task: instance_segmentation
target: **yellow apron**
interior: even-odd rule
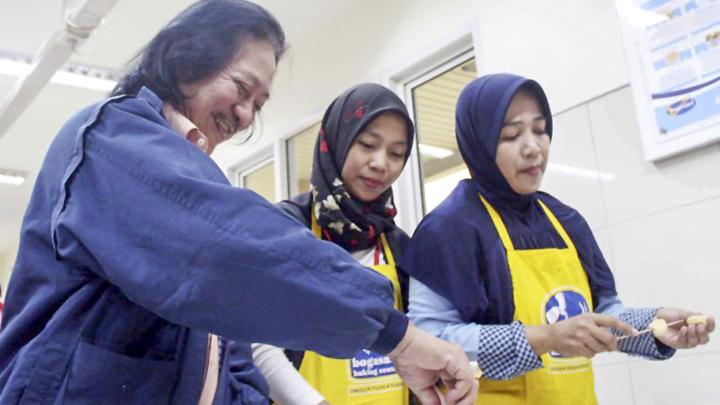
[[[393,365],[387,356],[381,355],[368,350],[361,350],[351,359],[336,359],[325,357],[312,351],[306,351],[299,371],[306,381],[322,394],[330,404],[337,405],[383,404],[390,405],[407,405],[409,401],[409,391],[397,374]],[[381,240],[387,264],[379,264],[376,255],[376,265],[371,268],[391,280],[394,290],[396,309],[402,310],[402,302],[399,281],[393,256],[384,234],[381,234]],[[313,214],[312,221],[312,231],[319,239],[321,232],[320,226]]]
[[[499,214],[481,195],[480,197],[490,216],[506,250],[513,288],[515,310],[514,319],[528,325],[540,325],[551,324],[569,317],[594,310],[587,276],[581,264],[574,245],[562,226],[549,209],[539,199],[538,201],[554,228],[562,238],[568,248],[563,249],[553,248],[526,250],[515,250],[507,230]],[[477,404],[490,405],[528,405],[577,405],[596,404],[591,359],[580,357],[563,357],[554,352],[542,355],[543,368],[532,371],[523,376],[507,381],[495,381],[481,378]]]

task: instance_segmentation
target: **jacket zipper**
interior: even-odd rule
[[[204,369],[202,381],[201,388],[198,399],[198,400],[195,402],[199,404],[203,393],[209,367],[209,358],[211,349],[211,345],[212,339],[210,334],[208,334],[207,337],[206,353]]]

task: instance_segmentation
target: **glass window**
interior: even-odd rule
[[[254,191],[271,202],[277,202],[277,199],[275,189],[275,171],[273,161],[271,160],[242,173],[241,178],[241,186]]]
[[[310,178],[312,166],[313,150],[320,127],[319,122],[302,131],[288,140],[287,145],[288,171],[288,195],[292,197],[310,190]]]
[[[448,195],[461,179],[468,178],[469,174],[463,162],[458,149],[455,136],[455,108],[460,91],[477,76],[475,59],[466,55],[436,71],[432,72],[408,85],[410,93],[417,132],[417,137],[420,159],[420,167],[424,214],[432,210]]]

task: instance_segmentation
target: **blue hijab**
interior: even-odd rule
[[[483,195],[487,199],[494,205],[506,205],[521,210],[527,209],[528,205],[537,198],[534,194],[522,195],[513,191],[495,163],[499,136],[510,102],[519,89],[526,89],[536,96],[546,120],[546,129],[552,140],[552,114],[545,94],[538,82],[515,75],[502,73],[484,76],[475,80],[465,87],[459,98],[456,109],[456,137],[460,152],[470,172],[472,178]]]
[[[542,200],[552,211],[569,234],[578,251],[581,262],[588,275],[595,303],[598,295],[616,294],[613,277],[586,222],[578,212],[543,191],[522,195],[514,192],[495,162],[498,142],[505,116],[514,95],[522,88],[536,96],[546,121],[546,132],[552,137],[552,115],[546,96],[541,86],[535,81],[512,74],[494,74],[477,78],[462,90],[456,109],[456,136],[461,154],[471,174],[471,179],[461,181],[449,196],[421,222],[402,258],[401,265],[404,271],[453,303],[465,321],[491,324],[512,322],[514,312],[513,289],[504,248],[490,218],[478,195],[482,194],[501,215],[516,249],[565,248],[565,243],[552,226],[536,200]]]

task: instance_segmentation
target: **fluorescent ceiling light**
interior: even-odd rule
[[[419,146],[419,152],[424,155],[434,158],[441,159],[451,156],[454,152],[452,150],[440,147],[437,147],[421,143]]]
[[[25,174],[17,172],[10,171],[0,170],[0,183],[4,184],[15,185],[20,186],[25,180]]]
[[[572,166],[565,165],[552,163],[548,163],[547,170],[551,172],[561,173],[576,176],[594,179],[607,180],[613,180],[616,176],[612,174],[604,173],[599,171],[587,169],[580,168]]]
[[[77,87],[106,92],[112,90],[115,86],[117,82],[113,80],[91,76],[70,72],[66,70],[58,70],[52,77],[50,81],[53,83]],[[22,76],[28,74],[31,70],[31,64],[7,58],[0,58],[0,74],[4,74],[14,76]]]
[[[111,80],[77,74],[64,71],[57,71],[51,79],[52,83],[62,84],[66,85],[107,92],[111,91],[116,86],[117,82],[113,80]]]
[[[9,59],[2,58],[0,61],[0,74],[4,74],[14,76],[21,76],[27,74],[30,70],[30,65],[26,63],[21,62]]]

